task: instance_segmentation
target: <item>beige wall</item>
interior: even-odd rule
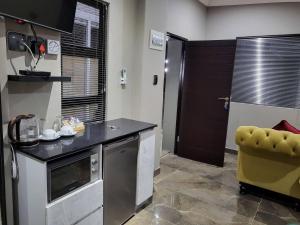
[[[246,5],[240,6],[236,6],[214,7],[208,8],[207,15],[207,22],[206,39],[210,40],[215,39],[235,39],[236,37],[247,36],[265,35],[288,34],[300,33],[300,3],[278,3],[274,4]]]
[[[165,51],[161,51],[155,50],[149,48],[149,42],[150,30],[153,29],[161,32],[166,33],[166,16],[167,4],[166,0],[145,0],[145,17],[144,28],[143,53],[142,57],[143,59],[142,66],[143,64],[142,71],[140,81],[139,118],[141,120],[157,124],[159,128],[156,128],[156,141],[155,168],[159,168],[159,163],[162,141],[162,134],[161,127],[162,113],[163,91],[164,59],[165,61]],[[153,84],[153,75],[158,75],[158,83],[155,87]]]
[[[156,132],[156,153],[155,168],[159,168],[159,164],[162,145],[162,130],[161,126],[162,120],[163,91],[164,71],[165,51],[158,51],[149,48],[149,42],[150,30],[153,29],[164,33],[169,32],[191,39],[191,40],[204,39],[205,35],[205,25],[206,9],[198,0],[188,0],[184,1],[180,0],[145,0],[145,10],[143,39],[142,68],[142,72],[140,78],[140,85],[138,85],[140,89],[140,94],[138,107],[138,119],[145,121],[154,123],[158,125]],[[158,86],[153,86],[153,75],[158,75]],[[178,13],[182,10],[183,13],[188,13],[188,15],[182,15]]]
[[[7,122],[10,118],[23,113],[31,113],[35,114],[40,118],[46,119],[48,122],[48,126],[51,126],[56,116],[61,114],[61,87],[60,83],[38,83],[34,84],[30,83],[26,83],[6,82],[7,74],[11,74],[12,75],[17,74],[20,69],[28,69],[30,64],[31,59],[29,55],[21,52],[6,51],[6,45],[4,44],[5,63],[6,70],[2,74],[2,87],[7,88],[8,97],[5,102],[9,104],[3,109],[4,117],[4,122]],[[39,64],[37,70],[47,71],[51,72],[53,76],[61,76],[61,64],[60,55],[57,56],[48,56],[44,59],[41,59]],[[28,25],[16,25],[12,20],[6,20],[6,27],[5,31],[14,31],[27,34],[31,34],[31,32]],[[60,33],[37,27],[37,34],[49,39],[60,40]]]
[[[191,40],[201,40],[205,39],[206,17],[207,8],[197,0],[168,0],[167,17],[167,31]]]
[[[136,19],[139,12],[139,0],[120,0],[116,1],[110,1],[109,14],[108,50],[107,99],[107,120],[123,117],[130,118],[136,118],[136,112],[135,107],[131,107],[136,104],[135,94],[136,80],[136,74],[138,73],[136,70],[138,50],[137,42],[139,37],[138,35],[138,26],[139,20]],[[123,68],[127,68],[127,80],[128,84],[123,88],[120,84],[120,75]]]
[[[217,39],[235,39],[235,37],[265,35],[290,34],[300,33],[300,3],[279,3],[277,4],[249,5],[241,6],[212,7],[208,9],[207,16],[206,37],[208,40]],[[262,127],[272,127],[281,120],[285,119],[300,128],[299,118],[300,116],[299,110],[287,108],[274,107],[237,103],[231,103],[227,135],[226,147],[230,149],[238,149],[234,141],[236,129],[240,126],[245,125],[254,125]]]
[[[7,89],[5,89],[7,77],[6,79],[6,53],[5,49],[6,45],[6,34],[5,23],[4,19],[0,18],[0,71],[1,91],[1,101],[4,102],[5,98],[4,97],[3,99],[4,93],[6,97],[5,90],[7,93]],[[8,152],[6,147],[4,153],[5,176],[5,178],[6,184],[5,182],[6,194],[6,207],[8,211],[8,224],[11,225],[13,224],[12,207],[12,196],[11,181],[10,177],[11,177],[9,168],[10,162],[11,161],[10,156],[7,152]],[[2,109],[6,107],[8,106],[4,104],[2,104],[2,105]],[[5,133],[5,130],[6,126],[3,126]]]
[[[51,126],[56,116],[61,114],[61,88],[60,83],[25,83],[7,82],[7,75],[9,74],[14,75],[21,69],[29,68],[30,58],[26,53],[7,51],[6,40],[6,31],[12,31],[21,32],[27,34],[31,34],[30,30],[28,25],[17,25],[10,20],[0,20],[0,68],[2,111],[4,125],[3,127],[5,140],[6,138],[6,134],[7,122],[13,117],[20,114],[29,113],[35,114],[40,118],[46,119],[47,123],[46,126]],[[10,162],[11,158],[9,148],[5,145],[4,153],[6,181],[7,199],[8,221],[9,225],[13,224],[11,187]],[[37,68],[39,70],[48,71],[57,76],[61,75],[61,63],[60,56],[47,56],[46,60],[41,60]],[[57,40],[60,40],[60,34],[43,28],[37,28],[36,30],[38,34],[46,38]]]
[[[196,0],[123,0],[119,1],[110,1],[110,7],[108,67],[108,84],[107,117],[109,119],[124,117],[140,120],[157,124],[156,133],[156,155],[155,168],[159,168],[159,160],[161,151],[162,135],[161,127],[163,96],[164,66],[165,51],[160,51],[149,49],[149,40],[150,30],[154,29],[161,32],[170,32],[193,40],[204,39],[205,35],[205,24],[206,10],[204,6]],[[120,84],[120,72],[122,68],[127,68],[128,74],[128,83],[124,89]],[[158,75],[158,85],[153,87],[153,75]],[[185,13],[189,12],[187,16],[183,14],[178,14],[181,9]]]

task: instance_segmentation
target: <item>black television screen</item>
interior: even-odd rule
[[[73,26],[76,8],[77,0],[0,0],[0,15],[22,20],[45,27],[63,32],[72,33]]]

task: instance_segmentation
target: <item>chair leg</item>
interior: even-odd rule
[[[240,184],[240,194],[242,195],[246,195],[248,193],[246,185],[245,185],[241,183]]]
[[[293,207],[294,211],[299,212],[300,212],[300,202],[299,201],[295,201],[292,207]]]

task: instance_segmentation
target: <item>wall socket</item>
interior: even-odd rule
[[[26,43],[33,53],[35,55],[39,54],[39,46],[43,43],[46,50],[47,46],[47,40],[41,37],[37,37],[37,39],[36,41],[34,36],[27,36],[24,34],[19,33],[15,32],[9,32],[8,31],[7,36],[8,49],[12,51],[19,51],[23,52],[27,51],[27,49],[23,43]]]
[[[34,55],[38,55],[39,53],[39,46],[42,44],[44,44],[46,50],[47,43],[47,40],[43,38],[39,37],[38,36],[36,41],[34,36],[27,36],[27,41],[28,45],[31,49]]]
[[[18,51],[25,52],[27,50],[24,44],[21,43],[27,43],[27,39],[26,35],[20,33],[12,32],[8,32],[7,35],[7,39],[8,49],[12,51]]]

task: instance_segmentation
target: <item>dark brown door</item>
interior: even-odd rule
[[[224,162],[224,157],[228,118],[228,110],[224,108],[226,100],[221,98],[230,97],[231,85],[233,70],[236,41],[234,40],[220,41],[194,41],[186,43],[185,68],[182,90],[182,95],[178,135],[179,135],[177,146],[177,154],[182,157],[219,166],[223,166]]]

